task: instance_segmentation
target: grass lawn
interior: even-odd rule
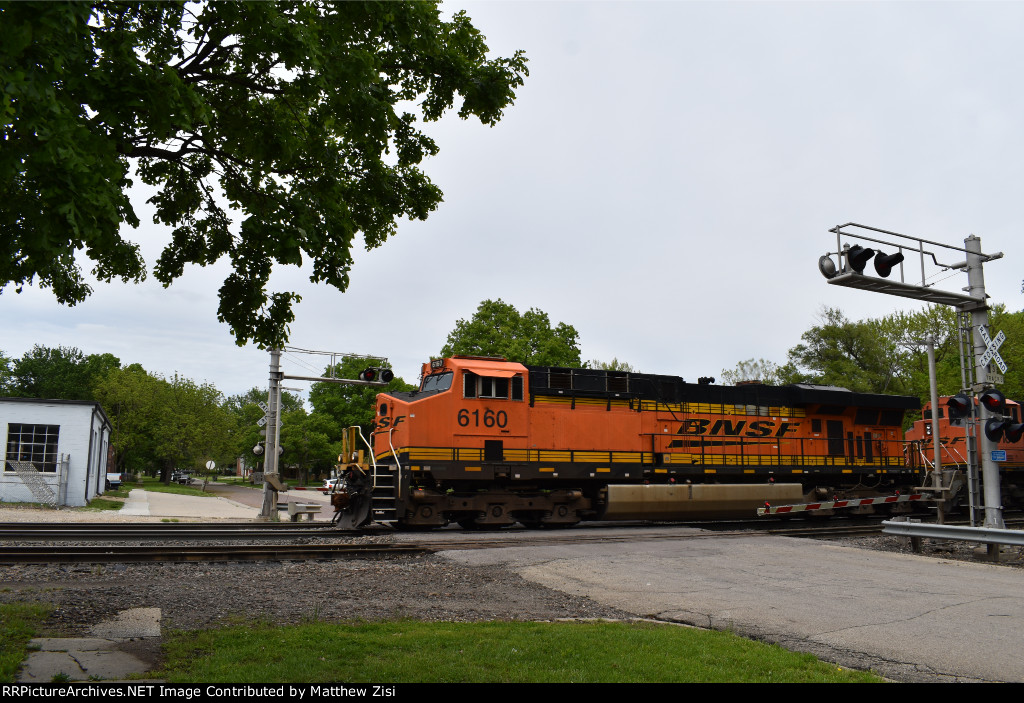
[[[0,683],[13,683],[21,663],[28,654],[27,646],[30,640],[35,637],[40,624],[51,610],[51,606],[44,604],[10,603],[12,604],[0,604]]]
[[[144,477],[141,486],[133,484],[128,487],[133,488],[142,488],[148,491],[208,497],[213,497],[212,493],[202,491],[202,481],[197,479],[194,485],[183,485],[175,483],[165,484],[156,478]]]
[[[486,683],[617,682],[876,682],[883,680],[867,672],[853,671],[775,646],[755,642],[727,633],[645,623],[529,623],[517,622],[445,623],[399,622],[334,624],[316,623],[288,627],[234,626],[217,630],[173,633],[165,642],[166,664],[160,676],[171,682],[324,683],[330,682],[367,683],[482,682]]]

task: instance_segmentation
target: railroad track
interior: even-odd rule
[[[129,546],[95,545],[55,547],[49,546],[32,546],[0,547],[0,564],[132,563],[137,562],[213,562],[317,560],[328,560],[391,556],[404,556],[428,553],[436,549],[428,546],[386,544],[354,545],[320,544],[308,545],[194,545]]]
[[[367,534],[365,530],[342,530],[323,523],[86,523],[0,523],[0,541],[66,541],[83,540],[106,541],[176,539],[258,540],[277,539],[290,539],[306,537],[335,537]]]
[[[851,524],[723,523],[710,530],[708,525],[689,523],[678,527],[701,528],[700,532],[672,532],[672,524],[650,525],[593,525],[584,530],[535,531],[517,530],[496,530],[488,532],[440,531],[419,535],[415,542],[355,545],[333,543],[334,539],[368,534],[366,530],[340,530],[321,524],[269,523],[157,523],[139,524],[111,523],[74,523],[58,525],[50,523],[0,523],[0,534],[5,541],[92,542],[164,540],[164,544],[129,545],[82,544],[76,545],[0,546],[0,564],[124,563],[129,562],[214,562],[324,560],[409,555],[451,550],[548,546],[554,545],[675,539],[740,538],[764,534],[804,538],[835,539],[879,535],[883,529],[879,521]],[[315,544],[236,544],[240,541],[292,540],[296,538],[324,540]],[[640,527],[660,530],[649,534],[637,533]],[[203,544],[204,541],[232,542],[228,544]],[[181,541],[192,541],[196,544],[177,544]]]

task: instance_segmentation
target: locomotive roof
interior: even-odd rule
[[[711,385],[688,383],[678,376],[585,369],[528,366],[530,373],[530,392],[536,394],[553,394],[587,396],[635,397],[667,403],[687,402],[765,406],[804,406],[812,404],[834,406],[856,406],[897,409],[920,409],[920,401],[917,397],[853,392],[841,387],[809,384],[792,384],[784,386],[773,386],[760,383],[749,383],[736,386]]]
[[[592,369],[539,366],[527,366],[495,357],[455,357],[445,358],[443,370],[450,371],[462,368],[482,374],[506,375],[511,373],[528,372],[530,394],[588,397],[634,398],[671,403],[693,402],[698,403],[796,407],[812,405],[828,406],[835,410],[850,406],[905,410],[918,409],[922,406],[918,397],[854,392],[842,387],[804,383],[776,386],[756,382],[730,386],[688,383],[678,376]],[[437,391],[387,392],[387,394],[405,400],[416,400],[434,395]],[[429,373],[429,364],[425,364],[424,372]]]

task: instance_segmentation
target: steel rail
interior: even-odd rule
[[[91,523],[65,524],[35,524],[27,525],[15,524],[0,524],[0,539],[7,541],[30,540],[47,540],[60,541],[86,539],[110,541],[140,539],[152,540],[167,539],[202,539],[247,540],[286,539],[306,537],[324,537],[328,538],[366,534],[366,531],[343,530],[335,529],[329,526],[305,527],[287,523],[278,528],[255,528],[251,525],[226,528],[217,525],[193,524],[169,526],[164,524],[125,524],[107,525]]]
[[[163,545],[158,547],[120,546],[70,546],[57,548],[36,546],[0,547],[0,564],[103,563],[164,562],[219,562],[252,561],[329,560],[337,559],[416,555],[432,552],[437,548],[418,545],[322,545],[226,545],[192,546]]]

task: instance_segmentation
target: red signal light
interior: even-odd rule
[[[979,398],[980,402],[991,412],[1001,414],[1005,414],[1005,408],[1006,398],[1001,392],[995,389],[988,389],[983,392]]]

